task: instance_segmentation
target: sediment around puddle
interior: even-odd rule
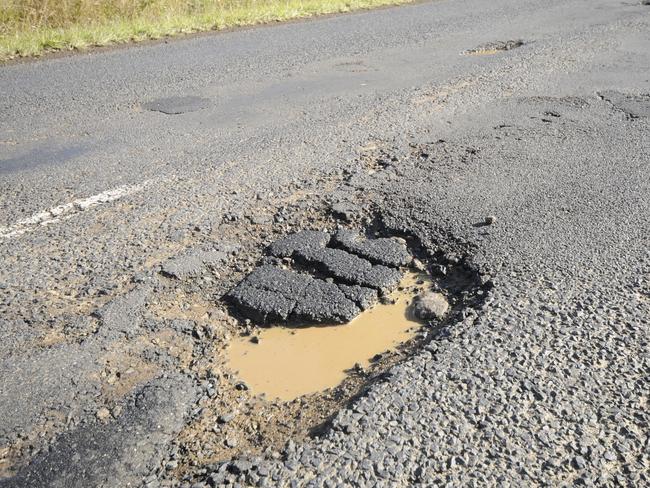
[[[276,398],[284,401],[336,387],[346,378],[348,372],[353,369],[367,368],[372,360],[412,339],[423,324],[412,315],[410,306],[414,297],[431,286],[431,281],[427,274],[409,271],[402,280],[397,290],[390,294],[386,303],[378,303],[346,324],[321,325],[306,327],[273,327],[259,331],[254,337],[239,337],[233,340],[227,351],[227,365],[251,390],[253,394],[263,394],[268,398]]]

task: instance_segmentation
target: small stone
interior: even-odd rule
[[[245,473],[251,470],[253,466],[249,461],[243,460],[236,460],[229,465],[228,470],[235,474],[240,474]]]
[[[251,222],[256,225],[264,225],[272,223],[272,217],[268,215],[257,215],[250,217]]]
[[[208,480],[209,486],[213,488],[216,487],[220,487],[225,485],[226,483],[225,484],[226,473],[220,472],[214,472],[209,475]]]
[[[224,424],[229,422],[235,418],[235,413],[231,412],[230,413],[222,414],[217,419],[219,423]]]
[[[96,415],[98,419],[104,421],[108,419],[111,415],[109,409],[105,407],[101,407],[101,408],[97,410]]]
[[[431,266],[431,273],[438,276],[447,276],[448,272],[448,270],[446,266],[441,264],[436,264]]]
[[[237,440],[231,437],[228,437],[225,442],[225,445],[230,448],[235,448],[238,444]]]
[[[426,271],[426,265],[421,261],[418,259],[414,258],[412,261],[412,264],[415,269],[421,271]]]
[[[453,264],[458,264],[461,260],[459,256],[457,254],[453,253],[449,253],[445,255],[445,259],[446,259],[448,263]]]
[[[576,456],[573,460],[572,462],[573,466],[577,469],[585,469],[585,468],[587,464],[586,460],[581,456]]]
[[[603,456],[605,460],[610,461],[615,461],[617,458],[616,453],[615,453],[612,451],[606,451]]]
[[[486,225],[490,225],[494,224],[497,220],[495,216],[491,215],[487,216],[486,216],[484,221]]]
[[[356,216],[360,213],[361,209],[357,206],[353,204],[349,203],[338,203],[331,206],[331,213],[336,217],[344,220],[348,222],[352,222]]]
[[[259,344],[260,342],[260,338],[257,336],[253,336],[252,338],[251,336],[250,342],[254,344]]]
[[[204,330],[202,325],[198,324],[196,324],[193,330],[193,336],[200,340],[204,338]]]
[[[432,319],[436,319],[440,320],[444,318],[449,308],[449,304],[445,296],[440,293],[432,292],[424,292],[416,297],[413,304],[413,311],[416,317],[425,320]]]

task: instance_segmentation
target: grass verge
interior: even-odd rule
[[[57,0],[1,0],[0,5],[0,62],[21,57],[39,56],[49,52],[69,50],[82,50],[92,47],[154,39],[191,33],[216,30],[310,17],[317,15],[339,13],[382,6],[408,3],[413,0]]]

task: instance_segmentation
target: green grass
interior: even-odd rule
[[[309,17],[315,15],[344,12],[381,6],[407,3],[413,0],[0,0],[0,61],[21,57],[38,56],[48,52],[67,50],[82,50],[90,47],[145,40],[196,32],[215,30]]]

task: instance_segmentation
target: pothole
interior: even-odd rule
[[[200,357],[187,367],[201,382],[204,393],[189,423],[179,437],[174,448],[180,463],[173,469],[179,477],[202,466],[209,470],[226,469],[232,459],[280,458],[288,441],[298,442],[327,432],[338,411],[349,406],[375,384],[385,381],[391,368],[415,354],[463,317],[464,309],[481,304],[486,289],[475,269],[466,262],[464,254],[430,253],[412,236],[382,229],[380,224],[371,223],[361,231],[346,229],[300,232],[286,235],[270,244],[255,267],[222,298],[227,308],[212,311],[193,334],[209,338]],[[414,297],[426,291],[445,298],[442,313],[435,306],[417,312],[422,319],[414,317]],[[324,228],[338,225],[323,219]]]
[[[401,210],[399,201],[389,201],[394,190],[381,187],[398,173],[427,170],[430,174],[437,146],[399,145],[375,140],[351,168],[324,175],[319,173],[275,192],[236,195],[222,214],[194,216],[187,222],[174,212],[161,218],[161,231],[171,242],[145,259],[147,270],[132,276],[133,289],[103,304],[74,337],[80,343],[94,335],[111,342],[124,356],[107,356],[105,367],[97,381],[102,389],[96,414],[101,423],[107,411],[117,418],[128,400],[123,397],[148,380],[141,374],[149,364],[159,374],[178,373],[193,385],[191,409],[185,417],[185,427],[167,448],[167,456],[156,471],[167,480],[162,484],[200,480],[214,486],[222,486],[207,474],[235,469],[241,459],[282,459],[287,444],[306,442],[334,431],[349,432],[336,415],[354,408],[357,400],[376,388],[389,388],[392,368],[427,349],[425,354],[435,360],[436,342],[447,335],[457,322],[477,316],[470,308],[479,307],[488,288],[487,276],[480,275],[470,259],[476,247],[455,237],[438,225],[432,227]],[[258,337],[263,347],[278,325],[300,332],[322,322],[332,332],[361,317],[390,314],[379,313],[396,296],[391,296],[405,274],[418,271],[427,275],[426,288],[444,294],[450,307],[443,320],[427,320],[392,330],[396,335],[358,356],[351,368],[342,363],[328,384],[311,384],[311,392],[294,392],[295,399],[285,400],[266,394],[228,363],[228,347]],[[271,307],[262,310],[250,303],[254,315],[246,316],[231,298],[229,308],[224,297],[252,272],[265,266],[297,277],[300,286],[281,293],[277,287],[247,283],[271,299],[264,302]],[[58,422],[11,446],[10,459],[28,459],[40,452],[63,427]],[[329,236],[321,247],[292,249],[287,240],[298,229],[315,229]],[[373,319],[374,327],[362,328],[358,336],[373,342],[382,323]],[[464,149],[449,161],[460,164],[472,151]],[[335,339],[331,342],[352,343],[357,339]],[[151,424],[150,429],[167,428]],[[140,433],[147,437],[149,427]]]
[[[268,398],[286,401],[305,395],[333,388],[342,383],[350,370],[362,371],[388,351],[394,350],[414,337],[424,322],[415,314],[413,298],[431,287],[431,278],[423,272],[408,271],[400,283],[399,287],[386,298],[386,303],[378,303],[343,325],[331,324],[302,327],[275,327],[261,330],[252,337],[237,337],[227,350],[227,364],[230,369],[251,388],[253,394],[263,394]]]
[[[492,55],[496,54],[500,52],[507,51],[518,48],[524,45],[526,43],[522,40],[508,40],[506,41],[500,41],[490,42],[469,50],[464,51],[462,54],[465,55]]]

